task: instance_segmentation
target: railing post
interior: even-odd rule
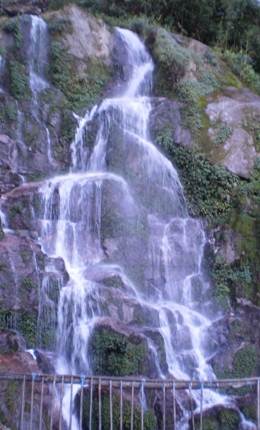
[[[132,381],[131,394],[131,418],[130,429],[133,430],[134,430],[134,384]]]
[[[81,380],[80,385],[81,385],[80,390],[80,422],[79,426],[80,430],[82,430],[83,414],[83,403],[84,387],[85,377],[83,376],[81,376]]]
[[[173,382],[172,390],[173,400],[173,430],[176,430],[176,394],[175,383]]]
[[[201,383],[201,389],[200,404],[200,430],[203,430],[203,393],[204,395],[203,391],[204,387],[202,381]]]
[[[40,403],[39,420],[39,430],[42,430],[43,412],[43,401],[44,385],[44,378],[42,375],[41,386]]]
[[[98,385],[98,411],[99,421],[98,425],[99,430],[102,430],[102,392],[101,394],[102,388],[102,383],[101,378],[99,378]]]
[[[92,429],[92,419],[93,403],[93,380],[91,377],[90,382],[90,391],[89,398],[90,396],[89,405],[89,429]]]
[[[258,378],[257,381],[257,430],[260,430],[260,378]]]
[[[26,380],[24,375],[23,379],[22,392],[21,409],[21,416],[20,421],[21,419],[20,426],[20,430],[23,430],[24,426],[24,415],[25,399],[25,388]]]
[[[166,398],[165,385],[163,382],[163,430],[166,430]]]
[[[109,402],[110,418],[110,430],[113,430],[113,395],[112,388],[113,390],[112,381],[111,379],[109,382]]]
[[[120,384],[120,430],[123,430],[123,384],[121,379]]]
[[[69,430],[71,430],[72,426],[72,422],[73,408],[73,376],[71,376],[70,385],[70,405],[69,422]]]
[[[32,374],[31,392],[31,401],[30,418],[30,430],[33,430],[33,415],[34,399],[34,392],[35,378],[35,374]]]

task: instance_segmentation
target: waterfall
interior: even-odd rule
[[[40,92],[48,88],[49,85],[46,79],[46,71],[48,63],[49,45],[48,25],[43,19],[37,16],[31,15],[30,40],[30,48],[28,52],[29,74],[29,82],[32,93],[32,113],[39,124],[43,124],[40,115],[38,101],[38,96]],[[47,149],[47,156],[50,166],[55,166],[55,161],[52,155],[52,144],[50,132],[47,126],[45,125]]]
[[[71,171],[67,175],[57,176],[46,181],[41,190],[43,209],[41,241],[44,251],[50,256],[63,258],[70,279],[67,285],[61,289],[58,310],[58,357],[56,368],[58,373],[91,374],[91,365],[88,349],[89,340],[95,326],[102,317],[115,318],[102,303],[102,279],[116,274],[123,281],[125,300],[130,299],[145,312],[156,317],[149,319],[150,326],[143,329],[159,376],[170,376],[181,379],[215,379],[214,373],[207,361],[214,351],[210,336],[210,328],[214,320],[210,312],[211,307],[208,295],[210,286],[203,269],[203,258],[206,238],[201,221],[189,217],[181,184],[177,172],[171,163],[151,142],[149,134],[149,117],[151,110],[152,77],[154,68],[153,61],[140,40],[132,31],[116,28],[116,36],[126,51],[126,63],[124,67],[124,83],[114,95],[95,107],[82,118],[77,117],[78,125],[71,147]],[[149,337],[149,328],[157,331],[162,337],[164,343],[168,372],[163,372],[153,339]],[[205,405],[222,404],[226,401],[224,397],[205,390]],[[96,132],[92,148],[86,145],[86,137],[94,121]],[[187,429],[188,411],[177,428]],[[77,428],[77,419],[73,417],[73,428]],[[194,401],[198,407],[199,401],[194,393]],[[105,225],[110,222],[110,233]],[[31,88],[36,88],[33,80]],[[32,32],[37,30],[33,25]],[[42,33],[38,30],[39,38]]]
[[[37,16],[31,15],[30,43],[30,50],[28,51],[30,87],[34,95],[48,87],[48,84],[45,79],[45,73],[46,67],[48,63],[48,28],[46,22],[41,18]]]

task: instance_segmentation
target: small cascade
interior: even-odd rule
[[[28,60],[29,66],[29,81],[32,94],[32,112],[36,120],[40,124],[42,124],[39,111],[38,100],[39,93],[49,87],[48,81],[46,79],[46,71],[48,63],[49,45],[48,27],[46,22],[41,18],[37,16],[31,15],[30,43],[30,47]],[[47,149],[47,156],[50,166],[55,166],[55,161],[52,154],[52,144],[50,131],[46,125],[45,125]]]
[[[41,287],[39,290],[39,304],[38,309],[37,332],[37,346],[44,347],[47,342],[49,348],[55,348],[56,340],[55,332],[57,325],[57,305],[59,298],[63,282],[63,278],[57,271],[54,264],[50,262],[45,269],[46,272],[41,283]],[[50,334],[46,340],[46,333]]]
[[[45,79],[45,72],[48,62],[48,29],[47,25],[43,19],[37,16],[31,15],[30,45],[29,56],[30,87],[35,97],[37,93],[47,88],[48,84]]]

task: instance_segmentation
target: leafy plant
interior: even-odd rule
[[[232,208],[232,199],[235,194],[236,188],[239,184],[238,178],[229,172],[223,167],[211,164],[206,158],[189,149],[178,146],[172,143],[167,152],[179,171],[187,198],[188,204],[193,215],[206,217],[214,225],[225,220]]]

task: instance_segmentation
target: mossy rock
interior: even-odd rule
[[[61,90],[66,97],[68,102],[68,108],[74,111],[80,111],[96,104],[100,100],[111,77],[111,72],[109,67],[98,60],[89,60],[88,64],[85,64],[84,70],[81,70],[81,74],[77,69],[77,60],[71,55],[67,51],[59,40],[53,40],[51,46],[50,79],[57,88]]]
[[[252,345],[248,345],[239,350],[235,355],[233,361],[233,376],[239,378],[247,378],[254,375],[255,377],[258,363],[257,351],[256,348]]]
[[[175,145],[173,141],[167,147],[167,153],[173,163],[178,169],[184,188],[187,199],[189,203],[191,213],[196,216],[202,216],[216,224],[222,219],[226,217],[230,212],[232,208],[232,199],[239,182],[238,178],[229,172],[224,167],[214,165],[201,155],[192,150]]]
[[[110,430],[110,409],[109,394],[107,390],[105,393],[103,387],[101,397],[101,410],[102,430]],[[120,429],[120,397],[118,389],[113,389],[112,405],[113,423],[113,429]],[[132,396],[129,388],[127,398],[123,393],[123,412],[122,416],[123,420],[123,430],[130,430],[131,426],[131,403],[128,399]],[[94,389],[93,393],[92,424],[92,429],[99,429],[98,397],[98,389]],[[153,410],[149,409],[144,412],[144,430],[154,430],[157,428],[156,419]],[[83,427],[85,430],[89,429],[89,409],[90,404],[89,399],[89,391],[85,391],[83,401]],[[137,403],[138,399],[135,399],[134,406],[134,430],[141,430],[141,417],[140,402]],[[76,399],[76,408],[79,409],[80,405],[79,395]],[[135,394],[137,395],[137,389]],[[123,391],[125,394],[125,389]]]
[[[21,311],[17,312],[12,310],[2,309],[0,312],[0,329],[13,329],[18,331],[25,339],[27,348],[32,348],[36,346],[37,332],[37,314],[33,311],[30,312],[26,311]]]
[[[131,335],[129,336],[119,333],[108,327],[97,327],[94,331],[90,340],[89,351],[91,356],[92,368],[94,374],[103,375],[125,376],[128,375],[146,375],[148,372],[148,366],[147,359],[149,355],[147,344],[144,340],[137,336]]]
[[[230,409],[224,409],[217,411],[212,410],[212,416],[209,411],[207,416],[203,417],[203,430],[236,430],[239,428],[240,418],[237,411]],[[195,426],[199,425],[199,418],[195,418]]]
[[[21,63],[15,60],[13,60],[8,63],[9,75],[9,80],[10,92],[13,97],[19,100],[29,98],[30,94],[29,81],[28,74],[25,66]]]

